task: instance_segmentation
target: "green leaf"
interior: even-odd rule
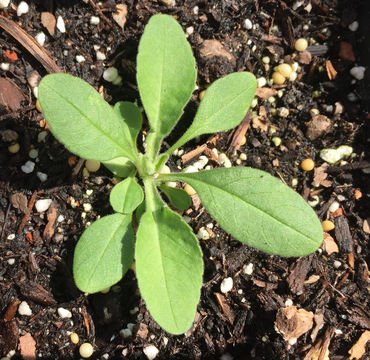
[[[116,103],[114,107],[114,111],[120,116],[127,125],[131,135],[130,142],[132,148],[137,149],[136,145],[137,137],[141,129],[142,125],[142,115],[140,110],[136,104],[129,102],[120,101]]]
[[[175,208],[180,210],[184,210],[188,209],[191,205],[191,199],[189,195],[183,189],[170,187],[165,185],[160,185],[159,187],[161,191],[165,194],[170,202]]]
[[[194,319],[197,305],[199,301],[203,270],[202,255],[199,245],[190,227],[183,221],[179,215],[174,213],[165,206],[154,212],[147,212],[142,216],[137,234],[135,253],[136,265],[136,273],[141,294],[152,316],[158,324],[168,332],[174,334],[182,334],[190,328]]]
[[[126,158],[122,157],[121,157],[102,162],[105,167],[109,170],[115,175],[121,177],[126,177],[135,172],[135,166],[131,161]]]
[[[170,132],[180,117],[186,104],[189,100],[194,89],[196,77],[195,60],[192,54],[191,48],[180,25],[170,16],[165,15],[153,15],[146,26],[140,41],[137,62],[137,78],[141,99],[151,127],[151,132],[155,134],[152,140],[155,147],[158,146],[158,139],[162,138]]]
[[[121,279],[132,264],[134,252],[134,233],[131,224],[131,215],[114,214],[106,216],[95,222],[86,229],[82,235],[76,246],[74,255],[73,272],[74,278],[77,286],[82,292],[93,293],[103,290],[116,283]]]
[[[131,213],[143,202],[144,198],[144,193],[141,186],[136,182],[134,177],[129,177],[114,186],[110,194],[110,202],[113,209],[117,212],[127,214]]]
[[[188,141],[200,135],[228,130],[237,126],[242,121],[248,110],[254,97],[257,85],[256,79],[253,74],[246,72],[240,72],[238,73],[233,73],[215,81],[206,91],[204,97],[201,102],[193,122],[185,133],[167,153],[171,153],[177,148],[184,144]]]
[[[236,168],[223,168],[195,173],[181,173],[162,175],[162,180],[179,180],[189,183],[197,192],[204,206],[211,215],[220,225],[226,231],[240,241],[270,254],[274,254],[288,257],[293,256],[301,256],[309,254],[318,249],[323,240],[323,232],[320,222],[312,208],[307,204],[301,196],[285,185],[281,181],[265,172],[250,168],[234,167]]]
[[[103,161],[123,156],[134,161],[135,155],[128,141],[129,131],[123,121],[119,118],[111,107],[92,86],[80,79],[67,74],[58,74],[46,75],[39,84],[38,92],[40,104],[46,120],[54,136],[72,152],[83,158]]]

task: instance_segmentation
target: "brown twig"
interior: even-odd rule
[[[24,216],[18,229],[17,232],[18,235],[22,232],[30,216],[31,212],[32,209],[36,200],[37,192],[35,191],[32,195],[28,205],[28,211]]]
[[[227,150],[227,153],[232,154],[233,154],[240,148],[241,144],[241,142],[247,131],[249,127],[251,119],[251,115],[250,112],[248,112],[241,123],[235,131],[231,139],[230,144]]]
[[[111,28],[113,27],[112,23],[109,20],[104,14],[100,8],[93,0],[89,0],[90,5],[94,8],[105,23]]]
[[[8,33],[15,39],[39,61],[48,73],[58,73],[62,72],[62,71],[44,48],[38,44],[38,42],[18,25],[13,21],[8,19],[1,15],[0,16],[0,27],[4,29]]]

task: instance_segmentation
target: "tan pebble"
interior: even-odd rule
[[[8,147],[8,151],[13,154],[18,153],[20,149],[20,147],[19,143],[15,143],[13,144]]]
[[[40,112],[42,112],[41,106],[40,105],[39,100],[37,100],[35,105],[37,110]]]
[[[85,166],[88,171],[91,172],[95,172],[99,170],[100,166],[100,162],[95,160],[86,160]]]
[[[296,50],[301,52],[302,51],[306,50],[308,46],[308,43],[306,39],[302,38],[301,38],[297,40],[296,40],[295,44],[295,48]]]
[[[70,336],[71,342],[74,344],[78,344],[79,340],[79,335],[76,333],[71,333]]]
[[[289,64],[284,63],[279,65],[278,66],[276,70],[278,72],[286,78],[289,78],[293,70]]]
[[[196,193],[195,189],[188,184],[187,183],[184,187],[184,189],[188,194],[190,196],[197,194]]]
[[[205,94],[206,90],[202,90],[199,94],[199,100],[202,100]]]
[[[246,136],[243,136],[242,140],[241,138],[240,146],[242,146],[246,144]]]
[[[312,159],[308,158],[306,159],[304,159],[301,163],[301,168],[305,171],[310,171],[314,169],[315,165],[314,161]]]
[[[89,343],[84,343],[80,346],[79,351],[80,355],[84,358],[90,358],[93,353],[93,346]]]
[[[279,85],[280,85],[284,84],[285,80],[285,78],[281,73],[276,71],[277,72],[274,72],[272,76],[272,81],[273,79],[274,84]]]
[[[336,227],[335,226],[333,222],[329,220],[326,220],[322,222],[322,227],[325,232],[327,232],[332,230]]]

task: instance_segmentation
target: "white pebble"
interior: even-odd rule
[[[353,22],[348,26],[349,30],[353,31],[354,32],[358,30],[359,25],[358,21],[355,21]]]
[[[8,63],[1,63],[0,66],[1,70],[6,71],[8,71],[10,67],[10,64]]]
[[[19,17],[24,14],[28,13],[29,9],[29,5],[24,1],[21,1],[18,6],[17,11],[17,16]]]
[[[131,329],[129,328],[124,328],[126,329],[121,329],[119,333],[121,337],[125,339],[126,338],[128,338],[132,336],[132,334],[133,334]]]
[[[44,32],[39,32],[35,37],[36,41],[38,42],[40,46],[44,46],[46,40],[46,36]]]
[[[218,157],[218,159],[221,165],[222,165],[227,168],[232,167],[231,161],[229,159],[225,153],[220,153]]]
[[[350,73],[354,78],[358,80],[362,80],[364,77],[365,72],[366,68],[362,66],[356,66],[350,69]]]
[[[128,349],[126,348],[124,348],[121,353],[122,353],[123,356],[126,357],[128,353]]]
[[[116,80],[117,79],[119,75],[118,74],[118,70],[114,67],[110,67],[106,69],[103,74],[103,79],[108,82],[112,82]]]
[[[340,204],[336,201],[334,201],[330,206],[328,210],[330,211],[328,212],[335,212],[340,206]]]
[[[358,97],[352,92],[351,92],[347,94],[347,98],[350,102],[354,102],[358,100]]]
[[[89,203],[84,203],[83,206],[85,212],[90,212],[92,209],[92,205]]]
[[[192,26],[186,28],[186,33],[188,36],[192,34],[193,34],[194,30],[194,27]]]
[[[72,313],[67,309],[60,307],[57,309],[58,315],[62,318],[70,318],[72,317]]]
[[[47,174],[46,174],[42,172],[37,172],[37,176],[41,182],[45,182],[46,181],[48,177]]]
[[[249,275],[251,275],[253,273],[254,269],[254,264],[252,263],[247,264],[249,265],[245,265],[244,264],[243,269],[244,274]]]
[[[340,194],[340,195],[337,196],[337,199],[340,201],[345,201],[346,199],[346,197],[345,196]]]
[[[19,306],[18,309],[18,313],[21,315],[27,316],[31,316],[32,315],[32,311],[27,302],[26,301],[22,301]]]
[[[48,132],[46,131],[41,131],[38,135],[37,140],[40,144],[40,142],[45,142],[46,137],[48,134]]]
[[[264,87],[267,83],[267,81],[265,77],[259,77],[261,78],[257,78],[257,87],[260,87],[258,88]]]
[[[38,86],[35,86],[32,90],[35,97],[36,98],[38,98]]]
[[[317,206],[319,204],[320,200],[318,195],[314,195],[310,198],[312,198],[312,200],[309,200],[307,201],[310,206],[313,207]]]
[[[57,219],[57,222],[63,222],[65,219],[66,218],[62,215],[59,215]]]
[[[106,60],[106,56],[103,52],[99,51],[96,51],[96,58],[98,61],[102,61]]]
[[[7,263],[10,265],[14,265],[15,261],[15,259],[13,258],[11,258],[7,260]]]
[[[0,0],[0,9],[2,9],[8,7],[8,6],[10,2],[10,0]]]
[[[162,338],[164,346],[167,346],[168,342],[169,341],[167,337],[163,337],[163,340]]]
[[[320,158],[325,161],[331,164],[333,164],[341,160],[342,156],[340,153],[338,153],[337,149],[333,149],[327,148],[329,149],[322,149],[320,152]]]
[[[58,30],[62,33],[65,33],[66,31],[65,24],[63,19],[60,15],[59,17],[58,15],[57,22],[56,26]]]
[[[7,238],[7,240],[14,240],[15,238],[15,234],[9,234]]]
[[[289,345],[293,346],[294,345],[297,343],[297,338],[290,338],[288,341]]]
[[[76,55],[76,56],[75,58],[78,63],[81,63],[86,61],[85,57],[82,55]]]
[[[227,277],[229,278],[226,278],[221,282],[220,289],[222,293],[226,293],[230,291],[233,287],[233,279],[231,277]]]
[[[91,16],[90,20],[90,24],[94,25],[98,25],[100,22],[100,18],[96,16]]]
[[[336,260],[335,260],[333,264],[334,268],[338,269],[339,268],[341,267],[342,263],[340,261]]]
[[[244,27],[248,30],[252,29],[253,28],[253,24],[250,19],[245,19],[244,22]]]
[[[207,240],[211,237],[210,236],[208,232],[205,227],[201,227],[198,232],[197,234],[197,238],[203,240]]]
[[[186,167],[183,172],[187,173],[191,173],[198,172],[198,168],[194,167],[196,166],[191,165],[187,167]]]
[[[35,163],[31,161],[27,161],[24,165],[21,166],[21,170],[25,173],[32,173],[35,167]]]
[[[50,206],[52,202],[52,199],[41,199],[37,201],[36,200],[35,207],[36,209],[39,213],[47,211]]]
[[[149,360],[151,360],[155,359],[159,352],[159,350],[153,345],[147,345],[149,346],[145,346],[143,350],[144,353]]]
[[[287,307],[288,307],[293,305],[293,303],[292,299],[288,298],[285,302],[284,304],[286,308]]]

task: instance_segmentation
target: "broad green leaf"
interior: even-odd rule
[[[199,245],[190,227],[183,221],[179,215],[174,213],[165,206],[154,212],[147,212],[142,216],[137,234],[135,251],[136,273],[141,294],[154,320],[169,333],[176,334],[182,334],[190,328],[194,319],[197,305],[199,301],[203,270],[202,255]]]
[[[38,94],[41,107],[46,120],[54,136],[72,152],[84,158],[102,161],[108,160],[122,156],[134,160],[135,156],[133,150],[128,141],[129,133],[128,128],[111,107],[92,86],[80,79],[67,74],[59,74],[46,75],[39,84]]]
[[[184,210],[188,209],[191,205],[191,199],[189,195],[183,189],[170,187],[165,185],[161,185],[162,186],[159,186],[160,190],[165,194],[170,202],[175,208],[180,210]]]
[[[268,253],[289,257],[307,255],[318,249],[323,240],[323,232],[320,222],[312,208],[307,204],[301,196],[285,185],[281,181],[265,172],[250,168],[237,167],[233,168],[223,168],[195,173],[182,173],[163,175],[163,180],[179,180],[189,183],[197,192],[204,206],[221,227],[240,241]]]
[[[192,124],[185,133],[167,153],[171,153],[177,148],[184,144],[195,137],[200,135],[228,130],[237,126],[242,121],[250,106],[255,94],[257,84],[254,75],[248,72],[239,72],[230,74],[212,83],[205,93]]]
[[[106,216],[93,223],[85,230],[77,244],[75,249],[73,267],[73,274],[77,287],[82,291],[89,293],[94,293],[103,290],[116,283],[121,279],[132,264],[134,252],[134,233],[131,224],[131,215],[115,214]]]
[[[127,125],[131,135],[130,142],[132,148],[137,149],[136,144],[137,137],[141,129],[142,125],[142,115],[140,110],[135,103],[129,102],[120,101],[115,104],[114,109],[116,112],[123,120]]]
[[[110,194],[110,202],[113,209],[117,212],[127,214],[131,213],[143,202],[144,198],[144,193],[141,186],[136,182],[134,177],[129,177],[114,186]]]
[[[115,175],[121,177],[126,177],[135,172],[135,166],[131,161],[126,158],[122,157],[118,157],[120,158],[117,158],[102,162],[105,167],[109,170]]]
[[[137,223],[139,223],[142,216],[145,212],[146,208],[145,201],[143,201],[137,208],[135,211],[135,218]]]
[[[162,138],[170,132],[180,117],[186,104],[189,100],[194,89],[196,77],[195,60],[192,54],[191,48],[180,25],[170,16],[165,15],[153,15],[146,26],[140,41],[137,62],[137,78],[141,99],[151,127],[151,132],[155,134],[152,140],[155,145],[152,146],[158,146],[158,139]]]

